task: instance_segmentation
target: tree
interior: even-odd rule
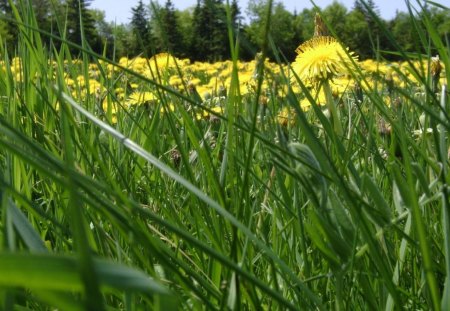
[[[395,17],[389,22],[389,27],[396,42],[405,52],[428,53],[436,54],[437,52],[432,45],[428,47],[429,44],[421,40],[427,40],[427,31],[424,25],[423,19],[428,19],[436,28],[438,34],[440,35],[442,42],[450,42],[450,11],[439,9],[435,7],[427,8],[425,6],[423,11],[416,15],[412,15],[402,12],[397,12]],[[424,35],[419,35],[421,33]]]
[[[361,1],[363,0],[355,0],[353,10],[357,10],[361,12],[369,19],[370,17],[370,11],[371,11],[377,15],[379,15],[379,11],[375,4],[373,0],[367,0]]]
[[[432,24],[437,26],[437,28],[436,29],[441,38],[442,42],[450,42],[450,10],[438,9],[437,7],[433,7],[429,10],[430,14],[430,19]]]
[[[95,26],[95,21],[91,12],[88,8],[90,4],[91,0],[67,0],[67,31],[66,38],[70,41],[77,44],[82,45],[83,39],[96,53],[101,53],[102,49],[102,44]],[[76,49],[71,49],[72,52],[76,52]]]
[[[295,33],[296,32],[299,43],[301,43],[309,39],[313,36],[314,32],[314,21],[315,11],[310,9],[303,9],[301,13],[297,15],[294,16],[294,20],[293,25]]]
[[[249,60],[254,59],[256,51],[255,47],[250,41],[248,37],[245,29],[245,25],[241,14],[241,10],[238,4],[237,0],[233,0],[230,6],[230,11],[232,28],[236,39],[239,43],[239,58],[243,60]]]
[[[123,56],[128,56],[130,53],[130,47],[135,45],[133,37],[131,27],[127,24],[121,24],[119,25],[111,25],[113,31],[114,53],[117,59]]]
[[[100,10],[95,9],[90,11],[95,22],[95,27],[101,39],[102,45],[107,47],[106,52],[106,56],[110,57],[113,55],[113,51],[109,47],[113,45],[114,37],[114,25],[105,21],[105,12]]]
[[[231,20],[232,25],[233,29],[237,32],[241,29],[243,21],[242,19],[241,12],[241,11],[237,2],[237,0],[233,0],[230,6]]]
[[[336,1],[331,2],[333,3],[323,9],[323,19],[329,26],[329,28],[334,32],[330,32],[330,34],[334,33],[338,39],[343,40],[345,43],[345,38],[341,37],[344,32],[345,26],[345,21],[347,14],[347,8],[342,4]]]
[[[230,49],[229,45],[225,9],[221,0],[198,0],[198,1],[193,14],[193,34],[191,44],[191,56],[194,60],[205,61],[216,61],[228,58]]]
[[[342,36],[345,39],[341,39],[347,44],[350,49],[355,52],[359,55],[360,59],[370,58],[374,56],[373,49],[369,33],[369,28],[364,15],[360,10],[354,9],[346,16],[345,23],[345,27]]]
[[[160,44],[163,48],[163,50],[167,51],[178,57],[185,56],[184,51],[185,40],[181,31],[176,11],[171,0],[167,0],[164,7],[161,11],[160,17],[161,21],[159,27],[160,25]]]
[[[394,18],[390,21],[389,26],[391,32],[396,42],[401,48],[404,52],[410,52],[417,51],[418,48],[419,50],[421,45],[417,37],[414,30],[413,21],[410,15],[406,13],[402,12],[397,12]]]
[[[184,57],[191,58],[189,59],[194,59],[191,54],[192,50],[191,48],[193,40],[194,34],[194,19],[193,21],[194,13],[194,7],[179,11],[177,13],[180,32],[182,33],[184,38],[183,53]]]
[[[131,23],[131,27],[134,38],[135,45],[132,48],[131,55],[135,56],[141,53],[143,53],[148,56],[152,55],[153,46],[152,43],[153,43],[148,15],[148,14],[142,0],[139,0],[137,6],[131,9],[132,13]]]
[[[273,7],[271,17],[270,19],[271,27],[269,27],[270,32],[270,36],[275,45],[286,58],[290,61],[294,59],[295,55],[295,50],[299,44],[298,39],[298,34],[292,29],[295,29],[295,20],[294,15],[285,9],[284,5],[280,2],[276,2]],[[254,0],[249,2],[248,11],[250,17],[251,23],[246,29],[247,34],[252,43],[260,49],[262,48],[265,39],[264,34],[266,26],[266,18],[268,6],[268,1],[264,0]],[[270,50],[268,56],[274,59],[274,51]]]
[[[367,25],[367,27],[360,38],[359,44],[360,44],[359,48],[362,58],[376,58],[377,51],[382,50],[388,50],[392,48],[389,40],[386,36],[386,32],[381,29],[387,29],[388,23],[381,18],[379,11],[372,0],[364,1],[360,0],[356,0],[354,6],[352,13],[354,13],[353,18],[359,17],[364,19]],[[347,34],[349,37],[355,33],[348,29]],[[351,24],[347,22],[347,26],[351,29]]]
[[[37,23],[40,29],[50,32],[52,28],[52,17],[53,15],[51,11],[50,12],[51,5],[49,0],[35,0],[31,2],[36,20]]]

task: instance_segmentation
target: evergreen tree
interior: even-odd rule
[[[245,31],[245,27],[241,13],[241,10],[238,4],[237,0],[233,0],[230,6],[231,20],[232,25],[234,32],[234,34],[239,43],[239,58],[243,60],[249,60],[254,59],[255,55],[255,48],[251,43]]]
[[[212,43],[212,47],[214,60],[221,60],[230,58],[230,45],[228,35],[228,28],[227,23],[226,12],[225,7],[222,0],[216,0],[212,1],[213,15],[212,26],[213,30]]]
[[[239,30],[242,26],[242,18],[240,9],[238,5],[237,0],[233,0],[230,6],[231,16],[232,25],[235,30]]]
[[[162,42],[163,49],[169,52],[178,57],[185,56],[183,50],[185,41],[179,25],[178,18],[175,9],[171,0],[167,0],[164,7],[161,12],[161,21],[160,30],[162,38]]]
[[[373,0],[363,0],[365,1],[359,0],[355,0],[353,9],[355,10],[359,10],[361,12],[365,15],[369,15],[369,9],[374,12],[374,13],[379,14],[378,10]]]
[[[182,55],[187,58],[193,59],[191,52],[192,52],[191,47],[191,42],[193,42],[194,26],[194,8],[186,9],[181,11],[177,11],[177,19],[180,31],[183,35],[184,41]]]
[[[191,45],[191,55],[194,60],[207,61],[216,61],[229,58],[229,49],[228,32],[226,22],[226,18],[225,9],[221,0],[198,0],[197,5],[194,11],[193,22],[193,35]]]
[[[342,35],[345,39],[343,40],[348,47],[358,55],[361,59],[365,59],[373,57],[373,47],[371,43],[371,37],[370,37],[368,24],[363,13],[359,9],[354,9],[345,17],[345,25],[344,30]]]
[[[190,58],[194,60],[205,60],[206,56],[199,55],[197,52],[200,51],[206,51],[207,45],[206,40],[207,42],[207,31],[205,31],[205,23],[204,18],[205,12],[202,7],[202,0],[198,0],[195,8],[193,14],[193,20],[192,18],[193,24],[193,30],[191,39]]]
[[[45,30],[49,32],[51,31],[51,19],[53,14],[50,10],[51,6],[49,0],[33,0],[32,3],[33,11],[39,28]]]
[[[132,8],[131,28],[134,38],[135,43],[133,47],[131,53],[133,57],[143,52],[146,56],[150,56],[152,53],[152,47],[153,49],[151,30],[149,20],[148,13],[144,5],[142,0],[139,0],[137,6]]]
[[[83,38],[96,53],[101,53],[102,49],[101,41],[97,31],[95,27],[95,21],[91,13],[88,8],[90,4],[91,0],[67,0],[67,39],[72,42],[81,45]],[[72,52],[76,52],[76,50],[72,50]]]

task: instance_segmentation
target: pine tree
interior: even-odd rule
[[[33,0],[32,3],[33,11],[39,28],[48,31],[52,30],[51,29],[51,18],[53,14],[50,10],[51,6],[49,0]]]
[[[194,16],[193,35],[191,45],[191,54],[193,59],[203,61],[216,61],[229,58],[229,50],[228,33],[226,19],[225,9],[221,0],[199,0],[194,11]]]
[[[149,57],[152,53],[152,41],[151,30],[149,21],[148,14],[142,0],[140,0],[137,5],[138,6],[131,8],[132,12],[131,25],[132,31],[134,38],[134,46],[131,53],[135,56],[141,53],[147,54],[145,55]]]
[[[386,32],[382,31],[380,26],[385,25],[382,27],[388,27],[387,22],[382,19],[380,15],[379,10],[373,0],[364,1],[360,0],[356,0],[354,4],[354,10],[350,13],[354,13],[362,15],[368,27],[364,31],[365,35],[358,40],[359,48],[362,52],[361,57],[363,58],[368,57],[372,58],[376,57],[375,52],[377,50],[390,50],[392,47],[390,41],[386,36]],[[350,31],[350,36],[353,35]]]
[[[240,59],[245,60],[251,60],[255,58],[254,48],[251,43],[245,31],[245,27],[239,6],[237,0],[233,0],[230,6],[231,20],[232,25],[234,33],[236,39],[239,43],[239,55]]]
[[[161,42],[164,50],[166,50],[171,53],[175,56],[180,57],[185,56],[183,52],[184,48],[184,38],[180,28],[178,20],[174,6],[171,0],[167,0],[163,9],[161,13],[161,31],[163,38],[161,38],[163,42]]]
[[[200,46],[201,49],[204,45],[204,41],[202,32],[202,22],[200,18],[201,16],[201,0],[197,0],[197,3],[195,7],[193,12],[192,25],[192,32],[190,36],[189,58],[192,60],[203,60],[203,58],[198,56],[196,52]]]
[[[225,7],[222,0],[214,0],[213,3],[213,15],[212,26],[213,30],[212,41],[213,59],[214,61],[226,59],[230,58],[230,45],[228,37],[228,31],[226,13]]]
[[[67,30],[67,39],[72,42],[81,45],[84,37],[86,41],[95,52],[101,52],[102,48],[101,41],[95,26],[95,21],[87,7],[90,5],[91,0],[67,0],[67,23],[68,21]],[[72,52],[76,52],[76,50],[72,50]]]
[[[361,1],[363,0],[355,0],[354,5],[354,10],[358,10],[364,14],[365,16],[369,16],[370,15],[369,10],[374,12],[375,14],[379,15],[379,10],[378,10],[376,5],[373,0]]]
[[[230,7],[232,24],[235,29],[239,28],[241,25],[242,19],[240,9],[238,5],[237,0],[233,0]]]

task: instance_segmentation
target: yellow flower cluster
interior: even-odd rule
[[[120,66],[136,73],[158,84],[189,96],[194,90],[204,104],[218,113],[223,113],[223,101],[215,101],[211,99],[226,97],[232,81],[233,63],[229,61],[212,63],[192,62],[186,59],[178,59],[165,52],[148,59],[141,57],[131,59],[121,58],[116,66],[102,61],[88,66],[88,72],[83,71],[84,65],[79,61],[64,62],[64,82],[74,98],[85,103],[93,102],[110,115],[114,116],[118,109],[131,108],[141,104],[154,105],[162,112],[167,111],[158,106],[161,94],[156,86],[123,70]],[[381,63],[371,60],[357,62],[356,58],[331,37],[322,36],[313,38],[299,46],[297,59],[291,66],[277,64],[264,59],[265,71],[262,93],[267,99],[261,102],[266,103],[275,98],[281,98],[287,96],[289,88],[298,95],[302,109],[308,110],[310,104],[301,88],[288,73],[294,71],[311,92],[317,103],[324,104],[326,100],[323,95],[315,90],[313,80],[333,77],[329,82],[334,97],[339,98],[349,93],[356,83],[347,70],[357,64],[365,78],[361,86],[364,90],[384,88],[388,85],[401,88],[407,86],[424,84],[418,78],[417,72],[426,74],[430,72],[430,60],[405,63],[396,62],[390,63]],[[255,95],[257,84],[257,69],[260,59],[247,62],[237,62],[236,67],[239,86],[239,93],[242,97]],[[22,83],[24,75],[23,65],[20,58],[13,58],[9,63],[11,76],[16,83]],[[291,112],[279,106],[280,123],[285,123],[287,119],[291,120]],[[443,68],[440,72],[440,82],[445,84],[445,68],[439,64]],[[208,113],[198,113],[194,116],[199,119],[210,117]],[[176,110],[176,104],[168,97],[170,110]],[[4,72],[8,71],[3,61],[2,65]],[[286,81],[285,76],[290,76],[290,80]]]

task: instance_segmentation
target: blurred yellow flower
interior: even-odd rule
[[[127,101],[127,103],[129,106],[133,105],[137,105],[151,102],[155,101],[158,99],[153,92],[133,92],[129,97]]]
[[[182,79],[177,75],[174,75],[169,78],[169,84],[174,87],[177,87],[182,85],[183,83]]]
[[[170,54],[166,53],[160,53],[153,56],[149,59],[150,66],[152,66],[152,70],[154,71],[159,70],[164,70],[170,68],[175,68],[181,64],[183,63],[178,59]]]
[[[277,120],[280,125],[283,126],[294,125],[296,122],[296,115],[295,111],[291,108],[287,107],[283,107],[283,108],[279,113],[277,116]]]
[[[167,106],[167,111],[174,112],[175,110],[175,105],[173,103],[169,103],[168,108]],[[162,114],[166,112],[166,109],[163,107],[160,108],[160,113]]]

